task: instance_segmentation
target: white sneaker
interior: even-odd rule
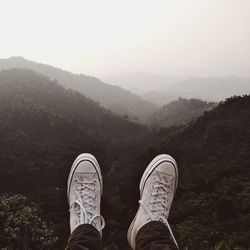
[[[149,222],[154,221],[159,221],[165,224],[168,228],[170,232],[172,238],[178,249],[178,246],[171,229],[167,220],[169,215],[170,210],[177,186],[178,178],[178,174],[177,163],[171,156],[164,154],[159,155],[153,159],[146,169],[141,179],[140,186],[140,199],[139,203],[140,205],[136,215],[129,228],[127,236],[128,237],[128,241],[133,250],[136,246],[136,237],[137,233],[141,227]]]
[[[67,196],[70,209],[70,228],[72,233],[75,228],[82,224],[91,224],[101,233],[105,225],[104,219],[100,214],[100,207],[101,197],[103,190],[103,184],[101,172],[99,165],[95,157],[90,154],[85,153],[78,156],[72,165],[68,179],[67,188]]]

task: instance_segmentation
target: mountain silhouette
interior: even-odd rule
[[[138,96],[120,87],[104,83],[100,80],[94,77],[88,76],[81,74],[79,75],[44,64],[34,62],[27,60],[22,57],[13,57],[6,59],[0,59],[0,69],[21,68],[25,68],[30,69],[47,76],[52,80],[56,79],[60,84],[67,88],[73,89],[90,98],[98,102],[103,106],[109,109],[113,112],[121,116],[125,116],[132,120],[142,122],[146,116],[156,109],[156,105],[150,102],[145,100]]]

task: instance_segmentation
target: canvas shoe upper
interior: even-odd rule
[[[136,246],[136,237],[137,233],[141,227],[149,222],[154,221],[159,221],[166,225],[170,232],[171,236],[177,247],[178,247],[177,243],[174,237],[171,229],[167,220],[169,215],[170,210],[175,193],[177,185],[178,178],[178,174],[177,165],[175,161],[170,155],[163,154],[154,158],[148,166],[145,171],[141,179],[140,186],[140,195],[139,208],[136,215],[129,228],[128,233],[128,242],[134,250]]]
[[[98,163],[96,159],[93,155],[89,154],[82,154],[77,157],[72,166],[70,172],[68,179],[67,188],[67,194],[69,206],[70,216],[70,228],[72,233],[75,228],[82,224],[91,224],[101,233],[105,225],[104,219],[100,214],[100,207],[101,197],[103,189],[103,185],[101,171]]]

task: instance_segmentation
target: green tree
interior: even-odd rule
[[[56,239],[53,235],[53,230],[39,215],[39,209],[34,203],[28,204],[27,198],[24,196],[16,194],[18,195],[0,195],[0,225],[1,223],[0,232],[0,248],[17,249],[52,249],[55,243]]]

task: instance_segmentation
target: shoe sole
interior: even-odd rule
[[[69,192],[72,179],[74,173],[76,169],[81,162],[86,161],[90,162],[94,167],[96,170],[98,174],[99,179],[101,188],[101,196],[103,192],[103,183],[101,171],[99,164],[96,158],[92,155],[88,153],[83,153],[78,156],[73,163],[68,177],[67,186],[67,197],[69,201]]]
[[[168,162],[172,164],[173,164],[175,170],[176,176],[176,178],[175,193],[176,191],[178,180],[178,169],[177,164],[173,157],[172,157],[169,155],[165,154],[161,154],[161,155],[156,156],[149,164],[144,172],[140,182],[139,188],[140,194],[140,200],[142,196],[142,192],[144,188],[145,184],[146,181],[149,176],[154,170],[158,165],[164,162]],[[133,230],[134,224],[137,217],[137,214],[136,214],[128,230],[127,236],[128,240],[128,242],[130,242],[132,230]],[[138,214],[138,211],[137,212]]]

